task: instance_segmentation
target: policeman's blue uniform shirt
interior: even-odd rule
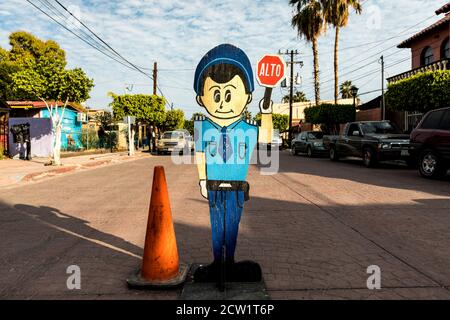
[[[196,152],[201,152],[205,153],[206,165],[206,175],[208,180],[235,181],[245,181],[247,176],[249,166],[252,154],[256,146],[258,138],[258,127],[241,119],[226,127],[222,127],[207,118],[205,118],[194,122],[194,135]]]

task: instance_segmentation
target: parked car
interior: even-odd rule
[[[267,150],[276,149],[280,150],[282,148],[283,142],[282,138],[278,131],[273,131],[272,139],[271,143],[265,144],[267,143],[258,143],[257,146],[257,150]]]
[[[419,168],[419,173],[426,178],[440,178],[445,176],[450,166],[450,108],[445,108],[431,111],[425,115],[415,130],[411,133],[411,146],[410,151],[412,156],[418,162]]]
[[[194,149],[194,142],[191,136],[188,131],[180,130],[176,130],[174,131],[170,131],[164,132],[160,139],[158,140],[157,145],[157,153],[159,154],[161,153],[178,152],[182,154],[186,152],[193,151]]]
[[[328,151],[325,147],[323,143],[323,136],[324,136],[323,132],[317,131],[308,131],[300,133],[292,142],[291,145],[291,152],[293,155],[297,155],[300,153],[306,153],[308,157],[313,157],[317,155],[324,155],[328,153]]]
[[[277,132],[273,131],[273,135],[271,143],[271,147],[281,149],[283,144],[283,141],[281,136],[279,132]]]
[[[362,158],[366,167],[374,167],[379,161],[396,160],[401,160],[406,161],[408,165],[413,165],[409,151],[410,144],[409,135],[402,134],[398,128],[394,124],[389,121],[368,121],[366,122],[355,122],[346,124],[342,135],[336,136],[324,136],[323,140],[325,146],[329,152],[330,160],[337,161],[343,157],[357,157]]]

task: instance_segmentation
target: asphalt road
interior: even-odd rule
[[[333,163],[326,159],[310,159],[283,152],[280,157],[280,170],[276,176],[261,175],[258,166],[252,166],[248,179],[251,185],[251,199],[246,205],[239,234],[237,259],[253,259],[261,264],[269,295],[273,298],[306,299],[406,299],[411,298],[450,299],[450,178],[443,181],[430,181],[420,178],[416,172],[401,166],[385,165],[375,169],[366,169],[358,160]],[[5,299],[28,298],[171,299],[178,298],[180,291],[133,291],[126,287],[125,279],[139,267],[145,233],[153,166],[165,165],[180,256],[181,260],[188,263],[205,263],[211,261],[209,215],[207,203],[200,197],[195,165],[175,165],[167,155],[134,161],[66,175],[0,192],[0,297]],[[81,290],[69,290],[66,285],[67,277],[66,268],[75,264],[81,268]],[[381,290],[367,290],[367,266],[377,265],[381,271]]]

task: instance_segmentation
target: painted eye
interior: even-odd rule
[[[220,102],[221,99],[220,92],[219,90],[215,90],[214,95],[214,100],[216,103]]]
[[[227,90],[225,94],[225,100],[226,102],[230,102],[231,100],[231,94],[230,90]]]

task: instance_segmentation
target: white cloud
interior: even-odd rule
[[[152,0],[110,1],[106,0],[86,1],[77,0],[71,1],[63,0],[64,5],[78,6],[81,19],[115,49],[138,66],[152,68],[156,59],[161,70],[159,78],[161,88],[169,100],[188,114],[198,110],[192,88],[194,68],[204,53],[214,46],[228,41],[244,49],[254,63],[266,52],[274,53],[281,49],[297,49],[303,54],[298,58],[304,61],[304,68],[297,70],[303,78],[303,85],[300,89],[305,91],[309,98],[313,99],[312,74],[312,61],[310,45],[298,39],[290,24],[292,10],[287,0],[231,0],[227,1],[205,0],[162,1]],[[29,31],[44,39],[56,39],[66,51],[70,67],[80,66],[95,80],[96,86],[93,90],[88,104],[95,108],[106,107],[109,101],[106,95],[109,91],[124,92],[126,83],[137,83],[132,92],[151,92],[151,80],[111,60],[76,38],[39,12],[24,0],[2,0],[0,7],[0,45],[6,47],[8,43],[7,34],[18,29]],[[341,47],[346,48],[391,37],[434,14],[435,10],[448,0],[429,0],[425,11],[422,0],[377,1],[369,0],[364,3],[368,13],[361,16],[352,15],[349,26],[341,32]],[[436,17],[409,30],[404,36],[364,47],[341,51],[341,80],[355,79],[379,67],[375,56],[360,64],[354,63],[388,48],[385,52],[387,66],[410,56],[408,50],[395,49],[395,45],[412,33],[435,21]],[[320,57],[323,98],[332,98],[333,57],[334,33],[331,28],[320,41]],[[362,92],[378,89],[380,81],[377,73],[356,81]],[[407,61],[387,70],[388,75],[405,71],[411,64]],[[274,93],[274,100],[279,100],[284,93],[278,88]],[[257,98],[251,106],[251,112],[257,112]],[[262,97],[264,91],[258,87],[255,97]],[[372,63],[359,71],[348,73],[368,63]],[[367,99],[375,95],[367,95]],[[377,9],[381,15],[376,15]]]

